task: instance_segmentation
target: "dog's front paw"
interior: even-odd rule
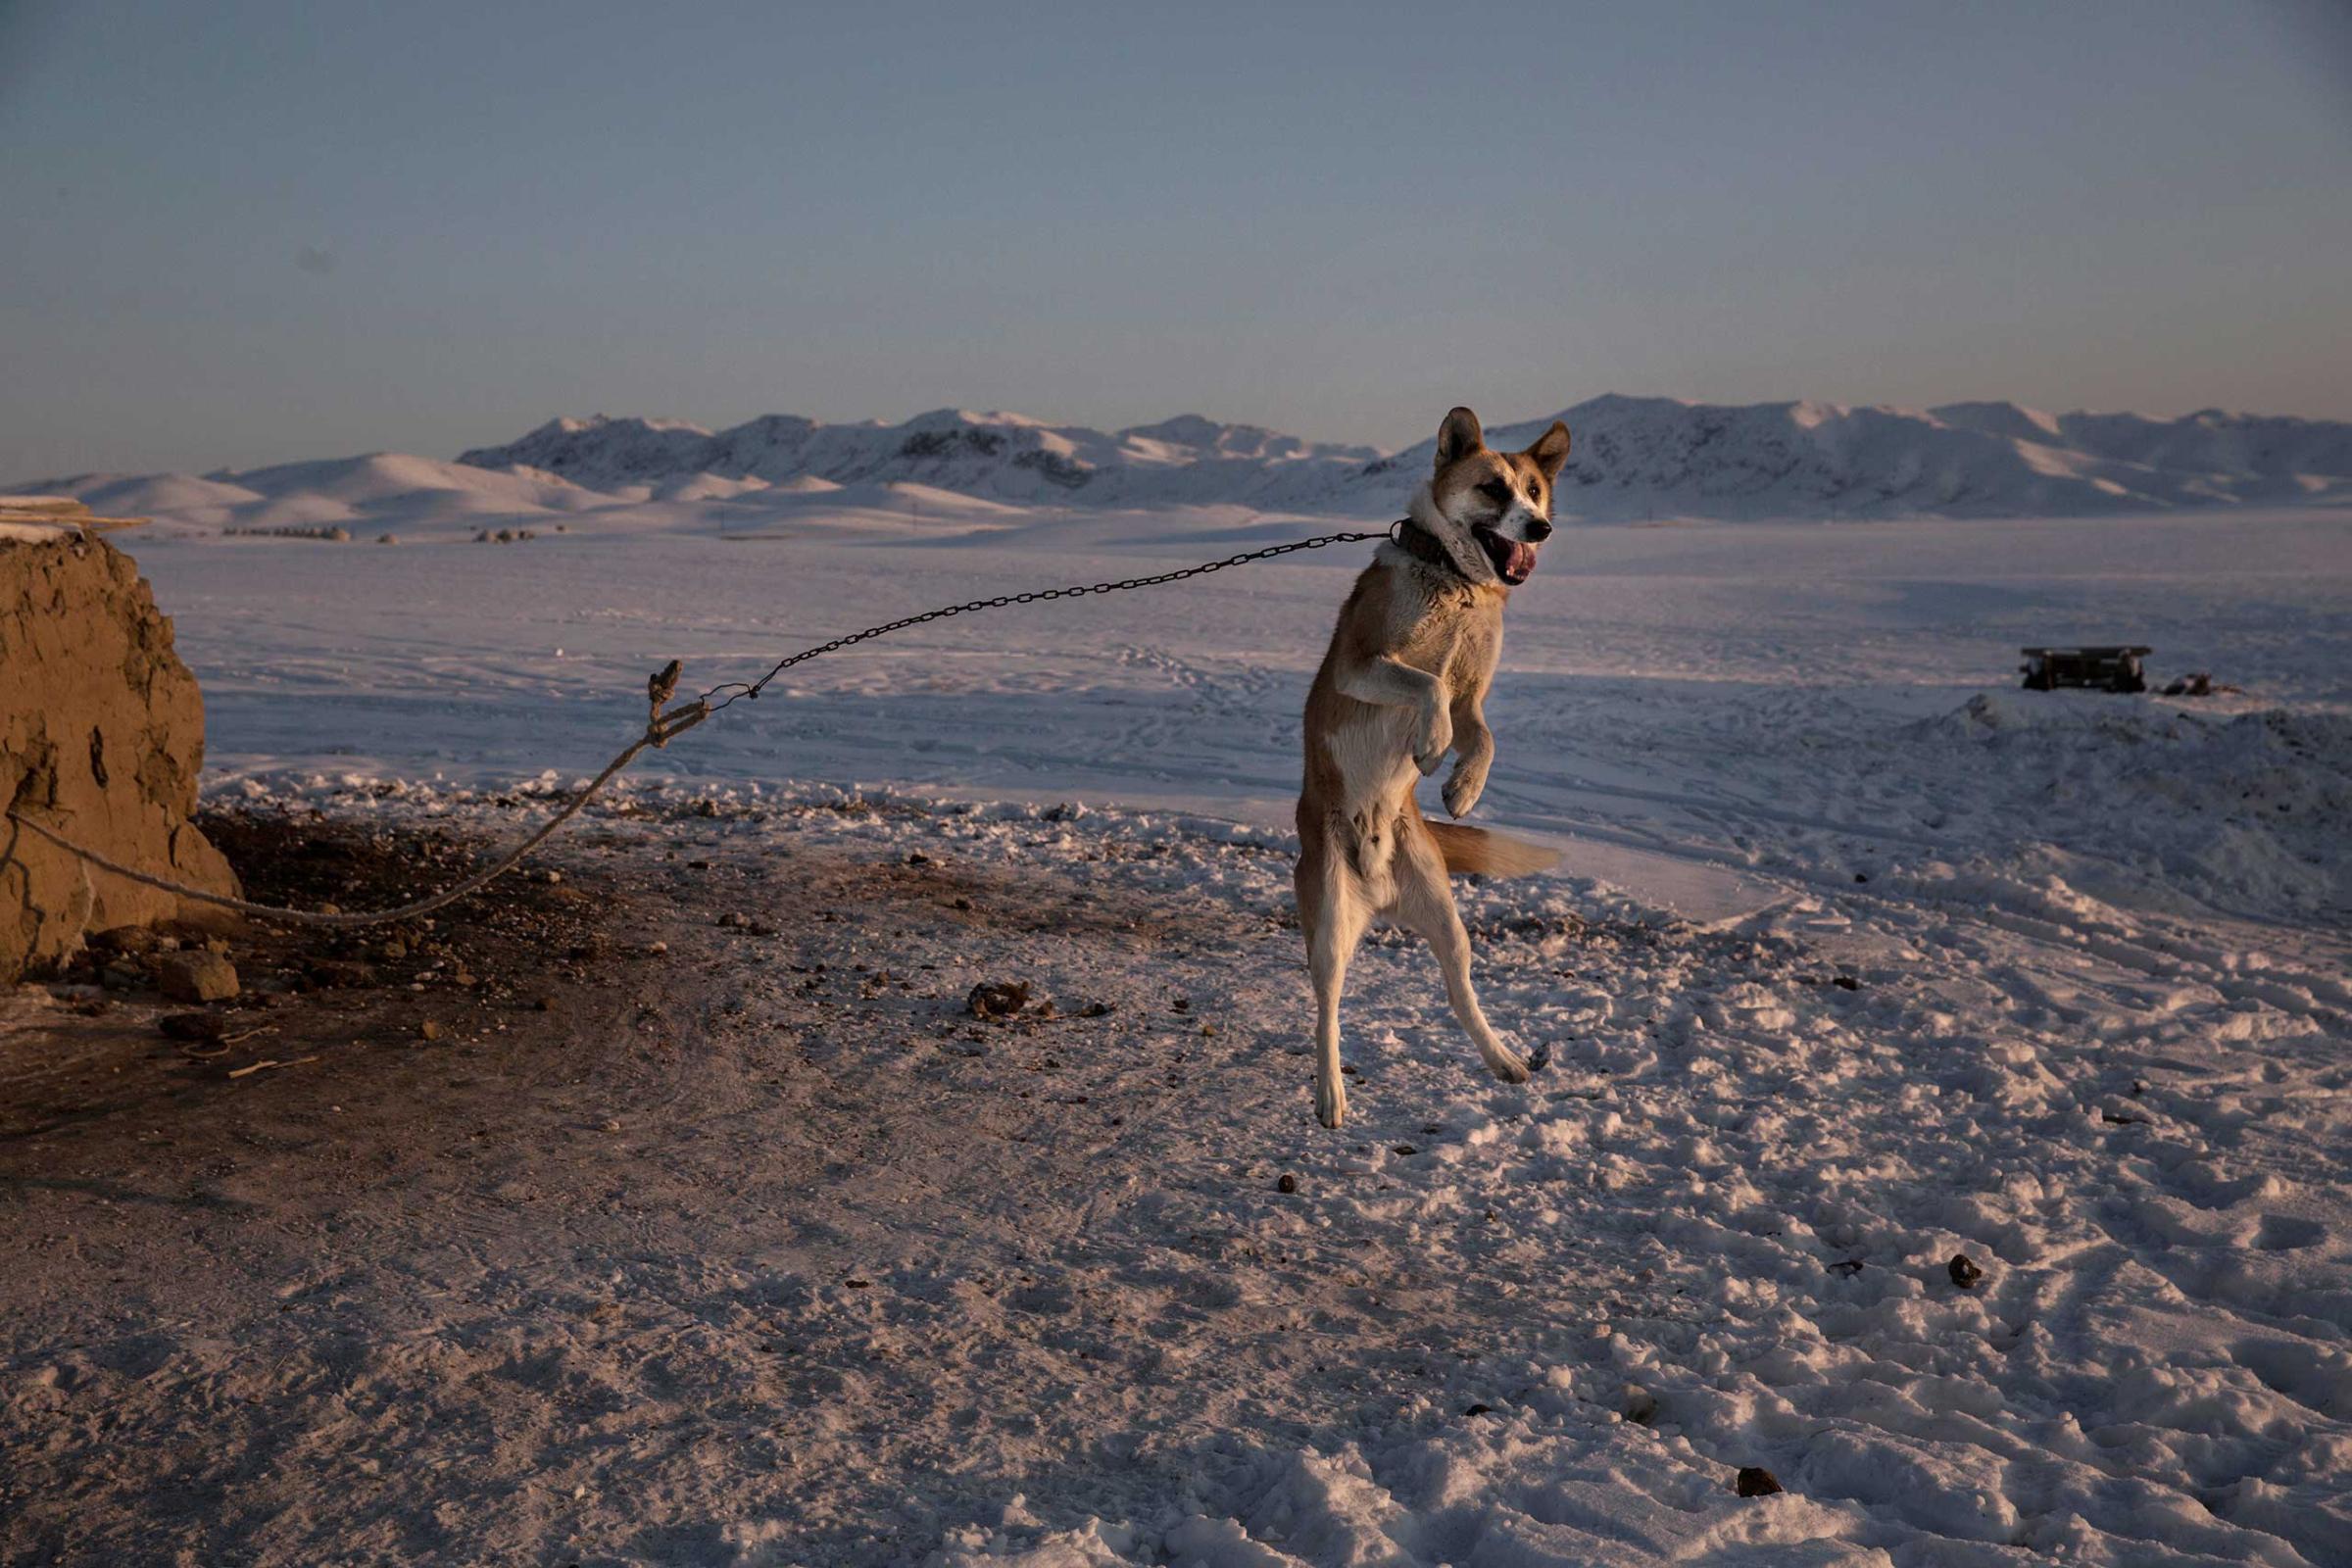
[[[1458,820],[1472,810],[1482,794],[1488,771],[1485,765],[1459,760],[1443,791],[1444,805],[1450,815]]]
[[[1323,1127],[1335,1129],[1341,1126],[1347,1113],[1348,1102],[1344,1085],[1335,1078],[1328,1083],[1318,1080],[1316,1087],[1316,1113],[1318,1121]]]
[[[1443,707],[1438,707],[1423,720],[1414,743],[1413,760],[1423,777],[1434,774],[1453,742],[1451,718]]]

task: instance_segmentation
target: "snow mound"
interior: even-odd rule
[[[272,499],[322,498],[362,509],[410,506],[417,496],[436,494],[461,498],[467,504],[511,510],[543,510],[569,485],[520,474],[491,474],[464,466],[408,454],[378,453],[359,457],[284,465],[237,473],[208,476]]]
[[[1909,726],[1909,735],[1955,783],[1977,778],[1985,797],[2034,802],[2037,817],[2013,828],[2069,845],[2070,858],[2036,852],[2047,869],[2108,894],[2127,876],[2228,909],[2295,910],[2326,917],[2352,911],[2352,865],[2340,852],[2342,824],[2352,818],[2352,714],[2275,708],[2216,718],[2149,702],[2122,702],[2099,694],[1982,693],[1952,712]]]
[[[335,524],[395,529],[468,528],[490,519],[529,519],[551,514],[582,512],[614,505],[615,497],[582,489],[551,473],[520,466],[502,473],[412,454],[377,453],[354,457],[283,464],[244,471],[138,476],[93,474],[46,483],[43,489],[75,497],[96,510],[206,529],[246,530]],[[698,476],[681,476],[678,486],[708,495],[725,487]]]

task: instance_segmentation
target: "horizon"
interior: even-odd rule
[[[2317,419],[2352,417],[2352,316],[2335,260],[2352,247],[2352,25],[2336,8],[2289,1],[2225,14],[2106,1],[2053,12],[1827,3],[1727,13],[1696,5],[1547,16],[1536,47],[1489,48],[1530,23],[1497,7],[1445,24],[1396,8],[1197,9],[1169,18],[1038,4],[1007,18],[917,4],[861,16],[727,6],[659,23],[610,2],[565,9],[564,25],[439,4],[327,18],[273,0],[189,10],[147,0],[62,4],[0,6],[0,199],[16,215],[0,334],[37,373],[0,386],[0,473],[218,471],[366,450],[448,454],[583,407],[720,428],[781,408],[835,424],[963,406],[1116,430],[1200,409],[1210,418],[1394,450],[1425,438],[1448,405],[1558,411],[1608,391],[1714,404],[1800,401],[1916,410],[1977,400],[2173,417],[2213,408]]]
[[[1193,417],[1223,428],[1246,427],[1321,446],[1369,448],[1386,459],[1428,441],[1437,430],[1396,444],[1303,435],[1294,429],[1243,420],[1222,420],[1194,409],[1119,425],[1043,417],[1012,408],[941,405],[901,417],[826,418],[774,409],[716,423],[645,414],[552,415],[500,440],[476,442],[450,454],[382,446],[340,452],[319,452],[251,464],[222,464],[175,469],[81,469],[0,477],[0,494],[21,493],[42,484],[176,474],[205,478],[313,463],[350,462],[378,457],[413,457],[453,464],[464,463],[464,453],[512,445],[547,429],[631,423],[715,435],[770,417],[805,418],[818,428],[899,428],[935,416],[954,416],[977,421],[1005,421],[1053,430],[1085,430],[1119,437]],[[1934,405],[1839,402],[1812,397],[1771,398],[1738,405],[1663,394],[1633,394],[1605,391],[1553,410],[1480,419],[1490,432],[1535,424],[1605,402],[1655,403],[1723,410],[1820,407],[1843,413],[1870,412],[1928,418],[1959,407],[2003,407],[2055,419],[2139,417],[2162,423],[2180,423],[2209,416],[2234,420],[2289,420],[2312,424],[2352,424],[2352,420],[2276,411],[2209,406],[2167,416],[2127,408],[2045,409],[2012,399],[1959,399]]]

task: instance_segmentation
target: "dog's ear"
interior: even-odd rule
[[[1483,429],[1475,413],[1466,407],[1457,407],[1451,410],[1443,422],[1437,439],[1435,465],[1440,469],[1484,448]]]
[[[1555,481],[1569,455],[1571,443],[1570,431],[1563,421],[1555,419],[1546,431],[1527,449],[1525,455],[1535,462],[1548,482]]]

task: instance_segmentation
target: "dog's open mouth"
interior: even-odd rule
[[[1489,557],[1497,574],[1505,584],[1515,586],[1525,582],[1535,569],[1537,559],[1537,547],[1530,543],[1510,540],[1493,528],[1481,525],[1474,528],[1474,535]]]

